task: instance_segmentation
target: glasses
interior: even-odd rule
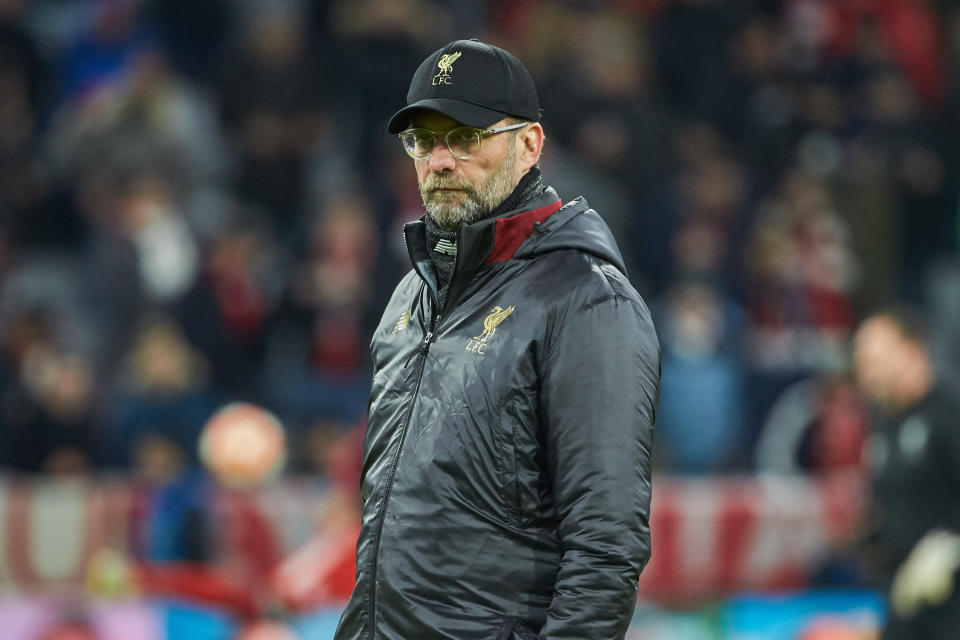
[[[403,131],[397,135],[406,151],[413,159],[424,160],[430,158],[439,138],[442,138],[451,154],[458,159],[466,160],[480,152],[482,139],[503,132],[518,129],[524,126],[529,122],[522,123],[491,129],[480,129],[464,126],[451,129],[445,133],[437,132],[422,128],[414,128]]]

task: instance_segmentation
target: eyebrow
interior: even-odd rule
[[[444,131],[448,131],[452,129],[467,126],[456,122],[452,121],[448,123],[442,123],[439,128],[436,128],[423,123],[417,123],[411,122],[407,128],[422,128],[437,132]]]

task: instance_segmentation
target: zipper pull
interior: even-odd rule
[[[404,367],[408,366],[414,355],[417,354],[426,355],[429,349],[430,343],[434,334],[429,330],[425,335],[423,340],[418,345],[414,351],[412,351],[405,362]]]

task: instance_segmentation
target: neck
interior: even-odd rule
[[[486,217],[496,217],[503,214],[520,207],[531,200],[543,190],[543,185],[540,170],[534,167],[521,177],[513,191]]]

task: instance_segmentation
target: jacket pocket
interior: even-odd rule
[[[525,513],[522,494],[523,474],[524,468],[520,457],[516,440],[518,436],[518,429],[516,423],[508,416],[503,416],[499,424],[496,436],[497,442],[497,468],[498,490],[502,507],[502,515],[508,523],[515,525],[524,525],[529,523],[530,519],[529,514]]]
[[[537,489],[540,475],[535,457],[535,442],[529,432],[532,428],[524,422],[530,418],[524,413],[522,402],[512,398],[501,409],[496,437],[498,452],[497,469],[499,480],[499,490],[505,515],[508,522],[515,525],[527,525],[534,520],[537,507]]]

